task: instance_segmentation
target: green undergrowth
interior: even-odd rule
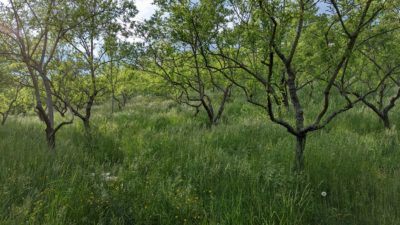
[[[92,123],[91,133],[86,135],[78,119],[70,126],[65,127],[58,133],[56,153],[49,153],[46,147],[42,125],[33,117],[11,118],[7,124],[0,128],[0,224],[47,224],[51,225],[64,224],[163,224],[177,224],[310,225],[362,225],[400,225],[400,163],[399,134],[396,127],[386,132],[375,115],[363,107],[358,107],[339,117],[324,130],[312,133],[307,139],[306,156],[306,168],[302,175],[296,175],[292,172],[294,140],[284,129],[271,123],[263,112],[239,99],[227,106],[225,117],[219,126],[211,128],[205,125],[206,115],[200,114],[195,117],[192,109],[158,97],[137,96],[133,99],[123,111],[110,115],[107,106],[97,108]],[[392,117],[393,123],[399,119],[395,112]]]

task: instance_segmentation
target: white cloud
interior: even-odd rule
[[[155,12],[156,8],[156,6],[152,4],[153,2],[153,0],[135,0],[135,4],[139,12],[138,13],[135,19],[139,21],[143,21],[150,18]]]

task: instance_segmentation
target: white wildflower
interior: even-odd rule
[[[110,172],[104,172],[106,173],[102,173],[102,178],[103,176],[104,181],[117,181],[118,179],[118,177],[114,176],[112,176]]]
[[[103,179],[106,181],[117,181],[118,179],[118,177],[114,176],[108,176]]]

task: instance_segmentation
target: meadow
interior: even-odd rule
[[[0,225],[30,224],[47,225],[70,224],[124,224],[153,225],[182,224],[315,225],[393,225],[400,224],[400,183],[399,114],[397,108],[391,115],[395,126],[390,130],[385,130],[374,114],[360,105],[339,117],[327,128],[309,135],[305,156],[306,164],[304,172],[300,174],[292,173],[294,140],[284,129],[271,123],[264,112],[255,108],[240,98],[229,104],[222,122],[217,126],[211,128],[204,125],[206,115],[193,116],[193,110],[161,97],[151,96],[137,96],[131,100],[125,109],[110,116],[108,106],[96,106],[91,134],[85,134],[82,124],[77,120],[71,125],[63,128],[58,135],[56,152],[49,154],[43,133],[43,126],[35,116],[13,117],[0,129]]]

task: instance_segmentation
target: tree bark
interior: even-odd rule
[[[83,121],[83,124],[86,132],[87,130],[87,133],[90,129],[90,120],[89,119],[85,119],[81,121]]]
[[[47,127],[45,131],[46,131],[46,139],[48,147],[52,152],[55,151],[55,133],[53,128],[49,127]]]
[[[92,108],[96,97],[97,95],[97,90],[95,87],[94,92],[91,96],[90,96],[86,106],[85,119],[83,119],[83,122],[86,130],[89,130],[90,128],[90,120],[92,112]]]
[[[5,125],[6,119],[7,121],[8,113],[1,113],[2,117],[2,121],[1,124],[2,126]]]
[[[287,86],[286,75],[285,71],[282,72],[281,82],[281,86],[282,86],[280,91],[281,93],[283,103],[286,109],[289,109],[289,102]]]
[[[298,173],[299,173],[304,170],[304,153],[306,142],[306,134],[301,134],[297,136],[296,137],[296,143],[295,154],[294,171]]]
[[[389,118],[388,114],[383,114],[381,117],[382,120],[384,125],[385,129],[390,129],[391,127],[390,119]]]
[[[43,116],[47,116],[46,123],[46,133],[47,143],[50,151],[54,152],[55,150],[55,128],[54,113],[54,109],[53,104],[51,87],[50,82],[44,72],[44,74],[41,75],[45,89],[46,100],[47,114],[45,112]]]

